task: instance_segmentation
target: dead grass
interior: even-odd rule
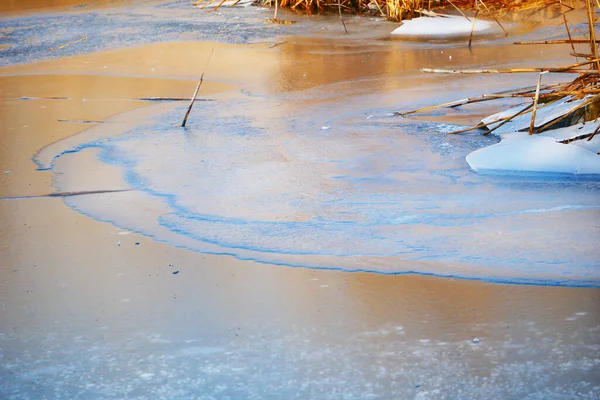
[[[403,20],[410,19],[420,15],[419,10],[438,10],[438,9],[469,12],[480,11],[490,13],[533,11],[559,4],[560,0],[338,0],[256,0],[267,6],[275,5],[279,7],[287,8],[301,13],[312,14],[323,12],[337,12],[341,10],[346,13],[374,15],[381,15],[392,21],[398,22]],[[218,6],[213,10],[216,11],[226,0],[195,0],[192,5],[202,8],[219,1]],[[572,3],[580,2],[583,0],[563,0],[563,2]]]
[[[456,134],[478,129],[488,129],[487,135],[517,117],[531,111],[531,120],[528,131],[531,136],[562,125],[573,125],[580,122],[590,122],[598,125],[593,133],[574,137],[559,142],[565,144],[578,140],[590,140],[600,132],[600,60],[595,29],[594,13],[600,6],[595,0],[585,0],[580,2],[587,11],[587,32],[580,32],[582,38],[573,38],[572,33],[573,24],[569,22],[568,15],[574,8],[574,4],[565,0],[559,0],[564,26],[569,40],[550,40],[535,42],[515,42],[516,45],[545,45],[570,44],[572,50],[571,55],[576,59],[574,64],[554,68],[542,67],[510,69],[449,70],[431,69],[422,69],[423,72],[432,73],[457,74],[486,74],[539,73],[536,86],[483,95],[432,106],[425,107],[420,109],[395,113],[401,116],[405,116],[416,113],[428,112],[436,108],[457,107],[470,104],[509,98],[520,98],[524,100],[533,100],[527,106],[515,114],[505,118],[497,125],[491,129],[482,122],[474,126],[454,132]],[[539,105],[548,105],[562,99],[577,100],[583,100],[578,106],[542,126],[536,127],[535,122],[536,110]],[[565,83],[548,85],[541,85],[543,75],[548,73],[563,74],[579,74],[576,78]]]
[[[508,11],[532,11],[559,4],[559,0],[343,0],[338,3],[336,0],[274,0],[279,1],[278,6],[309,14],[324,12],[336,12],[340,6],[344,12],[363,14],[378,14],[384,16],[389,20],[398,22],[407,19],[411,19],[421,14],[417,10],[458,9],[465,11],[472,11],[476,9],[489,12]],[[263,4],[271,5],[273,0],[264,0]]]

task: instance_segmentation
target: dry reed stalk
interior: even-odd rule
[[[467,21],[471,22],[471,21],[461,10],[461,9],[456,6],[452,1],[448,0],[446,1],[457,11],[465,18],[467,19]]]
[[[494,123],[501,122],[496,126],[483,133],[483,135],[488,135],[494,131],[507,123],[511,121],[515,118],[526,113],[532,106],[532,104],[528,104],[527,106],[516,113],[508,117],[502,118]],[[449,134],[459,134],[478,129],[481,129],[485,127],[485,125],[479,122],[477,125],[461,130],[457,131],[449,132]]]
[[[600,131],[600,125],[598,125],[598,126],[592,134],[587,140],[588,142],[592,140],[596,134]]]
[[[589,39],[574,39],[569,24],[566,14],[575,8],[566,5],[560,0],[563,21],[569,40],[552,40],[529,42],[518,42],[518,44],[538,44],[542,45],[563,44],[570,44],[575,56],[586,60],[565,66],[553,68],[477,69],[479,70],[448,70],[423,68],[422,72],[454,74],[519,73],[539,73],[537,85],[531,88],[516,89],[498,93],[459,100],[406,112],[398,112],[394,114],[403,116],[444,107],[455,107],[489,100],[514,97],[527,98],[532,98],[532,102],[515,114],[500,120],[501,122],[484,134],[489,134],[509,122],[532,109],[529,127],[529,134],[539,133],[557,126],[568,118],[570,124],[580,120],[598,122],[600,118],[600,58],[598,48],[598,41],[595,35],[592,0],[585,0],[586,4],[588,32],[578,32]],[[536,115],[540,102],[548,106],[567,97],[585,100],[569,111],[536,129],[535,124]],[[577,77],[571,81],[566,83],[547,85],[541,85],[542,76],[548,73],[578,73]],[[560,142],[565,144],[573,141],[586,139],[591,140],[600,130],[600,123],[593,133],[566,139]],[[589,53],[576,53],[574,44],[589,44]],[[462,133],[485,127],[481,122],[474,126],[450,133],[452,134]],[[594,0],[599,9],[600,0]],[[461,0],[454,0],[460,5]]]
[[[344,28],[345,33],[348,34],[348,31],[342,15],[341,4],[341,0],[338,0],[338,7],[339,17],[341,21]]]
[[[395,112],[394,115],[403,116],[430,111],[441,108],[453,108],[465,105],[488,101],[501,99],[518,98],[533,98],[536,90],[536,86],[525,88],[518,90],[510,90],[488,94],[484,94],[480,96],[467,98],[462,99],[440,104],[421,108],[403,112]],[[561,85],[559,84],[551,84],[540,87],[540,90],[546,90],[555,89]],[[540,94],[539,98],[551,98],[554,96],[551,92],[547,94]],[[581,91],[577,91],[572,93],[581,94]]]
[[[568,21],[566,15],[566,13],[574,10],[574,8],[567,5],[563,4],[563,0],[559,0],[563,22],[563,24],[565,27],[568,36],[570,41],[574,40],[573,39],[570,30]],[[573,42],[571,42],[572,54],[576,52],[575,47]],[[564,11],[564,7],[566,7],[570,9],[566,11]]]
[[[484,0],[479,0],[480,4],[483,6],[486,11],[495,21],[504,32],[506,37],[507,35],[508,37],[508,32],[496,17],[495,13],[492,12],[483,1]]]
[[[474,31],[477,20],[477,15],[478,17],[479,10],[477,10],[474,15],[469,38],[468,47],[471,48]],[[476,1],[478,0],[474,0]]]
[[[595,59],[596,65],[596,69],[600,72],[600,60],[598,60],[598,51],[596,38],[595,34],[594,19],[592,7],[590,0],[586,1],[586,5],[588,17],[588,22],[590,39],[589,43],[591,51],[591,53]]]
[[[187,122],[187,120],[191,111],[195,101],[198,93],[203,82],[203,78],[207,67],[210,60],[214,51],[214,47],[213,47],[210,53],[203,71],[190,102],[182,123],[180,127],[185,127]]]
[[[513,44],[518,45],[531,45],[552,44],[586,44],[590,42],[590,40],[582,39],[571,39],[567,40],[563,39],[558,39],[560,40],[555,40],[533,41],[517,41],[513,42]]]
[[[212,12],[216,12],[227,0],[221,0],[221,1],[212,11]]]
[[[515,118],[519,116],[523,115],[528,112],[531,107],[533,106],[532,104],[528,104],[528,105],[516,113],[509,117],[503,119],[503,121],[499,124],[493,128],[484,133],[484,135],[488,135],[492,133],[496,130],[513,120]]]
[[[558,123],[571,116],[576,112],[586,107],[595,102],[600,101],[600,95],[596,95],[576,107],[567,113],[556,119],[547,123],[539,128],[538,132],[541,132],[547,129],[551,126]]]
[[[576,69],[599,61],[596,57],[595,59],[579,63],[571,64],[563,67],[549,68],[524,68],[502,69],[492,69],[462,70],[433,69],[429,68],[422,68],[421,71],[428,73],[457,74],[496,74],[519,73],[537,73],[545,71],[556,73],[580,73],[584,72],[588,73],[592,72],[597,74],[597,71],[591,70],[586,70],[584,71]]]
[[[544,71],[539,74],[539,76],[538,81],[534,98],[533,102],[533,106],[531,120],[529,128],[529,135],[533,135],[535,131],[535,121],[537,110],[537,106],[539,98],[540,92],[540,88],[541,82],[543,75],[548,73],[548,71]]]
[[[559,143],[564,144],[568,144],[575,141],[587,139],[587,141],[590,141],[597,133],[600,129],[600,125],[598,125],[598,126],[594,131],[593,133],[586,134],[577,136],[572,138],[565,139],[558,142]]]
[[[365,13],[373,13],[369,6],[374,5],[381,15],[392,21],[399,22],[405,19],[412,19],[416,14],[425,9],[430,10],[443,8],[449,5],[470,21],[462,10],[468,10],[477,9],[480,2],[484,9],[500,26],[506,32],[503,26],[496,17],[495,10],[504,10],[519,11],[540,9],[552,4],[557,4],[557,0],[530,0],[517,2],[510,0],[486,0],[485,4],[482,0],[477,0],[474,5],[473,0],[374,0],[366,1],[360,0],[334,1],[312,0],[275,0],[277,8],[282,7],[304,12],[308,14],[325,11],[339,12],[339,8],[343,7],[346,11],[360,14]],[[191,4],[203,9],[217,0],[198,0]],[[259,0],[264,6],[268,3],[270,7],[273,0]],[[224,2],[221,0],[221,4],[217,5],[217,10]],[[231,5],[238,4],[238,0]]]
[[[389,20],[398,22],[407,19],[412,19],[415,15],[418,9],[422,8],[422,1],[418,0],[386,0],[385,4],[387,8],[387,17]]]
[[[208,1],[203,4],[203,5],[198,8],[203,9],[214,2],[216,1],[214,0],[208,0]],[[202,1],[202,0],[194,4],[194,5],[198,5],[203,2]]]

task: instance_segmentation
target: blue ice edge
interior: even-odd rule
[[[313,270],[324,271],[334,271],[346,273],[365,273],[389,276],[414,275],[421,276],[474,281],[496,284],[524,285],[529,286],[562,287],[587,288],[600,288],[600,281],[594,280],[581,280],[567,279],[563,280],[551,279],[513,278],[496,277],[492,276],[484,277],[480,277],[469,275],[434,273],[408,269],[403,271],[383,271],[374,269],[362,268],[348,268],[270,261],[265,260],[255,257],[243,256],[234,252],[226,251],[216,251],[202,250],[189,246],[181,245],[145,232],[141,230],[125,226],[116,221],[106,218],[101,218],[83,210],[73,204],[69,204],[69,199],[63,199],[66,205],[75,211],[96,221],[108,223],[122,229],[129,231],[151,238],[155,241],[168,244],[174,247],[192,251],[197,253],[220,256],[230,256],[242,261],[249,261],[261,264]],[[151,190],[137,189],[150,195],[159,197],[170,198],[169,204],[174,196],[167,194],[153,194]]]
[[[119,228],[137,233],[153,239],[158,242],[166,243],[176,248],[180,248],[204,254],[230,256],[243,261],[250,261],[262,264],[315,270],[334,271],[349,273],[367,273],[381,275],[413,275],[466,280],[484,282],[496,284],[507,284],[537,286],[591,288],[600,288],[600,281],[596,280],[570,279],[545,279],[523,278],[511,278],[492,276],[479,276],[418,271],[410,269],[394,271],[384,271],[376,269],[362,268],[348,268],[268,260],[239,254],[233,251],[212,251],[174,243],[138,229],[133,229],[111,219],[98,217],[77,207],[65,198],[64,201],[67,206],[79,213],[99,222],[109,223]],[[141,177],[132,170],[138,164],[134,161],[119,159],[113,155],[118,151],[110,142],[119,140],[119,138],[104,138],[68,149],[53,157],[49,165],[44,165],[34,158],[32,159],[41,170],[52,170],[57,159],[65,155],[76,153],[86,149],[95,148],[102,149],[96,156],[103,163],[124,167],[125,180],[136,190],[147,194],[153,197],[165,199],[168,206],[176,211],[188,214],[188,210],[178,204],[175,194],[159,192],[139,185]],[[199,238],[183,231],[169,226],[157,221],[162,226],[175,234],[189,237],[197,241],[222,246],[221,243]],[[302,253],[294,252],[287,253],[281,252],[271,252],[275,254],[285,254],[302,256]],[[245,250],[264,252],[257,248],[248,248]],[[355,256],[368,255],[369,254],[354,254]],[[141,134],[132,132],[134,137]],[[306,253],[317,255],[329,255],[325,254]],[[228,246],[232,250],[235,246]]]
[[[600,182],[600,174],[585,174],[562,172],[550,172],[530,171],[526,171],[502,169],[489,169],[485,168],[473,169],[468,163],[467,165],[471,171],[478,174],[492,177],[495,179],[501,180],[505,178],[508,180],[518,180],[555,181],[571,181],[594,182]]]
[[[69,203],[68,199],[63,199],[67,206],[79,213],[99,222],[109,223],[121,229],[129,231],[151,238],[156,241],[161,243],[165,243],[177,248],[193,251],[197,253],[220,256],[230,256],[242,261],[250,261],[262,264],[312,270],[327,271],[334,271],[346,273],[364,273],[388,276],[414,275],[450,279],[456,279],[489,283],[496,284],[503,284],[533,286],[556,287],[593,288],[600,288],[600,281],[592,280],[577,280],[569,279],[563,280],[520,278],[484,277],[479,277],[467,275],[455,274],[448,274],[425,272],[415,270],[393,271],[386,271],[364,268],[358,268],[354,269],[348,268],[336,267],[268,261],[252,257],[242,256],[236,253],[224,251],[220,252],[212,251],[204,251],[188,246],[176,244],[164,239],[159,238],[154,235],[146,233],[140,230],[130,228],[110,219],[100,218],[80,209],[76,206]],[[147,193],[146,190],[140,190]]]

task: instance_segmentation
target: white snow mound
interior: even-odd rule
[[[479,173],[498,174],[538,175],[542,174],[595,175],[600,175],[600,157],[597,153],[600,149],[600,141],[595,138],[590,142],[585,139],[565,144],[557,142],[566,138],[572,138],[595,130],[594,124],[588,123],[586,127],[581,124],[562,129],[552,130],[543,133],[529,136],[527,132],[518,132],[508,135],[504,135],[500,143],[478,150],[469,154],[466,159],[471,169]]]
[[[394,30],[391,34],[400,37],[413,39],[436,40],[456,39],[469,37],[474,23],[461,16],[439,15],[434,17],[420,17],[409,20],[403,22],[401,26]],[[501,32],[500,28],[493,22],[484,20],[477,19],[475,24],[474,33],[475,37],[494,35]]]

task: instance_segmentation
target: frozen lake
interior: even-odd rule
[[[600,392],[600,292],[600,182],[571,176],[482,176],[469,170],[465,155],[499,141],[492,136],[446,134],[498,110],[489,105],[438,112],[405,120],[391,113],[508,88],[504,77],[424,75],[419,68],[565,64],[564,51],[536,45],[525,50],[509,45],[517,38],[559,37],[561,31],[551,26],[515,26],[512,37],[476,42],[471,52],[464,43],[406,43],[388,38],[395,25],[371,18],[347,18],[350,35],[344,35],[336,16],[283,16],[300,22],[286,27],[261,23],[271,13],[260,8],[222,9],[215,15],[189,9],[187,1],[129,3],[120,8],[75,7],[67,10],[2,16],[0,90],[3,130],[0,142],[0,228],[0,397],[10,399],[313,399],[597,398]],[[179,127],[188,102],[139,100],[150,97],[189,97],[213,47],[203,86],[185,129]],[[536,76],[511,76],[510,87],[533,85]],[[61,197],[44,196],[51,192],[94,193]]]

